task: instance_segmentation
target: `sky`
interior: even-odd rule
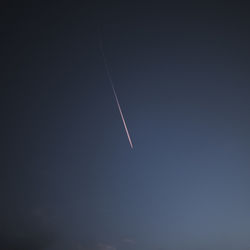
[[[49,4],[35,3],[25,6],[21,3],[4,3],[1,8],[2,59],[1,76],[1,136],[2,140],[0,170],[1,203],[0,208],[0,245],[2,249],[64,250],[250,250],[250,131],[250,97],[250,58],[249,7],[243,4],[219,3],[172,2],[144,4],[138,2],[94,3],[85,1],[79,5],[63,1],[59,4]],[[131,149],[105,68],[99,45],[100,33],[107,62],[134,147]]]

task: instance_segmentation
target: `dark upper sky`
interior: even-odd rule
[[[1,8],[2,61],[1,74],[1,99],[3,111],[1,119],[2,145],[1,169],[0,244],[3,249],[62,250],[74,249],[95,250],[245,250],[250,248],[250,115],[250,70],[250,57],[249,8],[245,5],[180,4],[149,5],[125,2],[121,4],[60,4],[24,6],[9,3]],[[134,145],[134,151],[130,148],[107,76],[99,48],[98,32],[101,28],[105,52],[119,98]]]

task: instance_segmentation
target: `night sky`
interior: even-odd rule
[[[155,4],[117,2],[113,4],[84,2],[79,5],[65,2],[47,5],[37,4],[23,6],[22,1],[17,4],[9,2],[1,6],[1,108],[1,132],[0,193],[0,248],[8,250],[229,250],[250,250],[250,18],[248,5],[200,3],[196,2]],[[100,33],[108,64],[135,149],[130,147],[106,72],[99,45]]]

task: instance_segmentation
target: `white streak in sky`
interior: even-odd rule
[[[133,145],[129,134],[125,120],[121,109],[117,95],[115,90],[113,86],[112,85],[113,92],[118,106],[119,110],[123,123],[128,139],[131,147],[133,150]]]
[[[121,117],[126,133],[131,147],[133,150],[133,144],[129,134],[129,132],[124,118],[121,107],[119,103],[119,102],[114,86],[113,82],[108,66],[104,52],[101,38],[100,40],[100,48],[103,58],[107,75],[108,78],[112,88],[116,101]]]

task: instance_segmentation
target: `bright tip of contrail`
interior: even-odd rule
[[[116,100],[119,111],[122,119],[125,130],[131,147],[133,150],[133,145],[129,132],[127,127],[126,122],[123,115],[119,102],[116,92],[113,85],[112,86],[113,92]]]

